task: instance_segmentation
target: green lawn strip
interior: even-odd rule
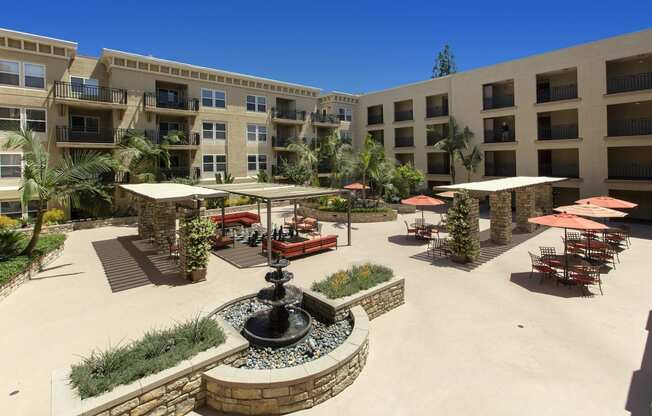
[[[127,384],[144,377],[174,366],[182,361],[190,358],[200,352],[219,345],[225,341],[225,335],[213,318],[197,318],[176,324],[173,328],[158,330],[152,330],[146,333],[143,338],[123,346],[114,346],[102,351],[95,351],[89,356],[82,359],[81,363],[72,366],[70,379],[73,386],[78,389],[79,394],[82,399],[95,396],[111,390],[116,386]]]
[[[12,257],[6,260],[0,261],[0,285],[4,284],[19,274],[23,272],[38,258],[59,248],[64,242],[67,237],[63,234],[45,234],[40,236],[36,246],[30,257],[22,255]],[[23,241],[23,247],[28,244],[28,239],[26,237]]]
[[[312,290],[322,293],[330,299],[335,299],[351,295],[364,290],[371,288],[392,278],[394,274],[390,268],[380,265],[369,263],[336,272],[325,279],[313,283]]]

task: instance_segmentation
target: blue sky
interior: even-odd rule
[[[33,0],[28,3],[5,1],[0,16],[0,27],[40,34],[79,42],[79,54],[97,56],[103,47],[156,56],[162,58],[293,82],[344,92],[367,92],[429,78],[435,53],[446,43],[451,44],[460,71],[652,27],[652,0],[629,1],[577,0],[535,2],[530,0],[510,1],[338,1],[233,1],[229,0],[175,1],[72,1],[62,2]]]

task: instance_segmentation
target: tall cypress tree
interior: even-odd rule
[[[432,78],[440,77],[452,74],[457,72],[454,55],[451,50],[450,46],[447,43],[443,48],[438,54],[435,60],[432,71]]]

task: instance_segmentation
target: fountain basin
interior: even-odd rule
[[[286,307],[282,306],[257,312],[246,321],[242,331],[243,336],[253,344],[264,347],[282,347],[294,344],[300,341],[310,332],[312,325],[312,318],[309,313],[302,309],[297,307]]]

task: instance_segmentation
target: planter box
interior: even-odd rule
[[[16,290],[19,287],[28,280],[35,274],[39,272],[46,266],[61,255],[64,248],[65,243],[58,248],[36,259],[31,264],[26,271],[15,276],[11,279],[0,286],[0,301]]]
[[[347,212],[339,212],[325,211],[302,205],[302,206],[297,209],[297,213],[302,216],[315,218],[319,221],[345,223],[347,222]],[[384,222],[397,220],[397,212],[391,209],[385,212],[351,212],[351,223],[361,223]]]

